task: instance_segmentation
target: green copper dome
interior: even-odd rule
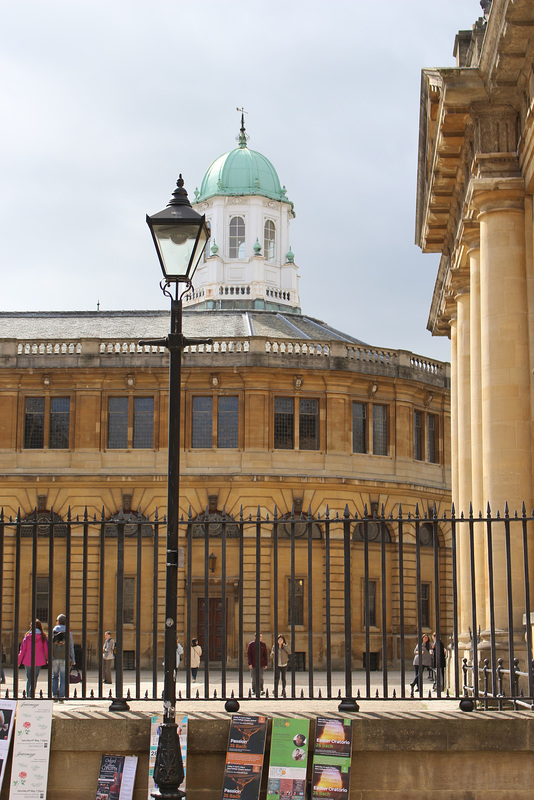
[[[293,205],[286,197],[286,188],[281,186],[276,170],[270,161],[260,153],[249,149],[247,145],[247,137],[242,123],[239,146],[235,149],[222,155],[214,161],[205,174],[200,187],[200,192],[195,191],[195,203],[203,201],[214,196],[227,196],[258,195]]]

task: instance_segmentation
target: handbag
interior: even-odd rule
[[[73,667],[70,669],[69,678],[69,683],[72,684],[80,683],[82,680],[81,672],[77,668]]]

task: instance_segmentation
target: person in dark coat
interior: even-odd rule
[[[436,632],[433,632],[432,637],[431,651],[432,653],[433,666],[435,671],[435,680],[433,689],[437,687],[437,681],[438,671],[439,669],[440,681],[440,689],[444,690],[445,682],[446,651],[441,640],[437,640]]]
[[[256,684],[257,680],[256,657],[256,638],[249,642],[247,649],[247,660],[249,668],[251,672],[252,692],[258,697],[260,693],[264,695],[264,688],[263,671],[268,667],[268,653],[266,644],[262,640],[262,635],[260,632],[258,635],[260,651],[260,657],[259,661],[260,669],[260,692],[257,692],[258,688]]]

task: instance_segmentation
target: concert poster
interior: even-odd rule
[[[223,785],[222,800],[258,800],[261,784],[267,723],[265,716],[249,716],[234,714],[231,722]]]
[[[267,794],[267,800],[299,800],[305,796],[309,743],[309,720],[290,718],[273,718],[272,723],[272,732]]]
[[[14,735],[14,744],[10,786],[10,800],[44,800],[47,794],[47,790],[52,719],[52,700],[20,700],[17,707]],[[3,701],[0,705],[5,721],[6,717],[5,704],[9,701]],[[13,724],[13,713],[9,725]]]
[[[101,764],[98,779],[95,800],[132,800],[137,764],[137,756],[102,755],[101,760]]]
[[[318,718],[316,723],[315,750],[313,761],[312,786],[312,800],[330,800],[334,798],[349,798],[352,737],[352,723],[351,719],[335,718]]]

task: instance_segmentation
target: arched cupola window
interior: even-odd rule
[[[275,257],[275,249],[276,231],[274,222],[271,220],[266,220],[264,227],[264,257],[271,262]]]
[[[229,234],[229,258],[245,258],[245,223],[243,217],[237,216],[230,219]]]

